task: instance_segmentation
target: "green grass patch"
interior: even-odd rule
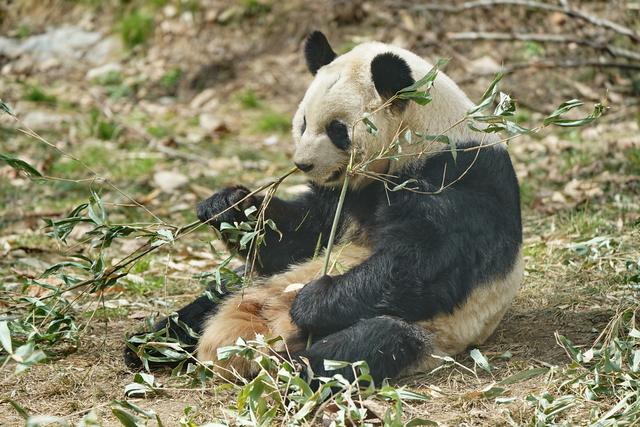
[[[168,136],[172,133],[172,131],[169,127],[161,126],[163,125],[159,125],[157,126],[151,126],[147,128],[147,132],[152,136],[156,138],[164,138]]]
[[[32,28],[27,24],[24,23],[20,24],[16,30],[16,37],[20,39],[26,38],[30,36],[32,33]]]
[[[42,88],[36,85],[28,85],[25,93],[23,97],[25,100],[37,103],[41,103],[45,104],[54,105],[57,103],[57,98],[53,95],[49,94]]]
[[[258,119],[255,126],[257,131],[264,132],[278,132],[285,133],[289,131],[291,127],[291,122],[289,117],[281,113],[275,112],[268,112]]]
[[[118,31],[125,45],[129,48],[133,48],[139,45],[145,44],[153,34],[154,26],[154,18],[149,14],[141,10],[135,10],[123,16],[118,25]]]
[[[126,281],[126,287],[127,291],[135,295],[142,296],[148,295],[153,293],[163,288],[165,284],[165,279],[162,277],[145,277],[143,282],[134,281],[130,280]]]
[[[625,156],[628,162],[627,165],[628,173],[634,175],[640,175],[640,148],[632,148],[625,151]]]
[[[560,153],[560,158],[561,162],[560,169],[563,173],[571,170],[575,168],[583,168],[588,166],[595,161],[596,155],[590,151],[582,147],[572,147]]]
[[[520,182],[520,198],[522,206],[531,206],[535,198],[536,192],[534,186],[528,182]]]
[[[103,140],[112,140],[117,138],[121,131],[120,125],[105,117],[96,109],[92,109],[89,113],[88,123],[89,125],[89,130],[91,135]]]
[[[94,310],[89,310],[82,312],[82,317],[91,319],[92,315],[94,320],[110,320],[124,318],[128,315],[129,311],[128,307],[117,307],[113,308],[107,307],[101,307],[93,311]]]
[[[558,224],[558,228],[567,230],[567,233],[574,236],[578,239],[589,239],[596,236],[615,232],[615,225],[612,221],[607,219],[602,211],[596,207],[586,206],[571,211],[564,215],[560,216]]]
[[[247,109],[255,109],[261,107],[261,102],[254,90],[250,89],[246,89],[239,92],[236,97],[241,106]]]
[[[119,152],[104,146],[94,145],[90,145],[82,149],[79,153],[75,154],[82,162],[91,168],[99,172],[107,172],[114,177],[125,177],[132,180],[148,175],[152,172],[156,163],[156,159],[152,158],[132,158],[130,159],[122,158],[123,152]],[[54,176],[64,177],[68,178],[85,176],[89,173],[80,162],[63,157],[53,164],[51,172]]]
[[[179,83],[182,77],[183,73],[181,69],[176,67],[169,70],[165,72],[161,78],[160,82],[163,87],[167,89],[175,89]]]
[[[545,50],[542,44],[534,41],[525,41],[522,46],[521,53],[524,58],[529,59],[541,57],[545,55]]]
[[[271,5],[267,2],[263,0],[241,0],[241,7],[243,10],[245,16],[256,16],[268,13],[271,11]]]
[[[116,70],[112,70],[101,75],[95,79],[95,82],[103,86],[118,85],[123,83],[123,76],[121,72]]]

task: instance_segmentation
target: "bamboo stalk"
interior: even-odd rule
[[[351,153],[351,157],[347,166],[343,183],[332,225],[326,250],[323,271],[323,276],[328,274],[331,254],[333,248],[338,226],[345,200],[352,170],[353,160],[353,153]],[[306,349],[309,349],[311,345],[313,337],[312,333],[309,333],[306,345]]]

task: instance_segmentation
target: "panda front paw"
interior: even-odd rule
[[[246,187],[238,185],[236,186],[228,187],[220,191],[215,193],[210,197],[197,205],[196,213],[200,221],[204,222],[218,229],[222,223],[226,222],[231,224],[243,221],[247,219],[244,213],[244,210],[256,204],[256,200],[253,196],[247,197],[250,192]],[[239,202],[246,197],[242,202]]]
[[[299,291],[294,300],[290,312],[291,318],[296,325],[304,331],[316,334],[324,334],[329,332],[333,329],[328,321],[326,309],[326,302],[330,287],[335,286],[333,278],[329,275],[325,275],[307,284]]]

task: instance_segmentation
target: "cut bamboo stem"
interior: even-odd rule
[[[353,154],[352,152],[349,162],[347,166],[343,183],[332,225],[326,250],[323,271],[323,276],[328,274],[331,254],[333,248],[339,222],[344,204],[351,175],[353,162]],[[312,343],[313,338],[312,333],[309,333],[307,340],[306,348],[309,349]]]

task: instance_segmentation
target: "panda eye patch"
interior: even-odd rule
[[[347,127],[345,124],[337,120],[333,120],[328,124],[326,125],[325,130],[327,135],[333,144],[338,148],[342,150],[345,150],[349,148],[351,142],[349,138]]]
[[[303,123],[301,127],[301,135],[304,134],[304,133],[306,129],[306,116],[303,116]]]

